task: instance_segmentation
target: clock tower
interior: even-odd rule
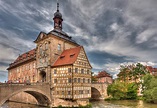
[[[62,24],[63,18],[62,20],[62,15],[59,11],[59,3],[57,3],[57,10],[54,14],[54,19],[53,17],[54,23],[54,29],[62,30]]]

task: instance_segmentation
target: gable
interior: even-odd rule
[[[76,61],[75,64],[79,64],[88,66],[88,68],[92,68],[92,67],[89,61],[85,51],[83,47],[82,47]]]
[[[46,33],[42,32],[40,32],[38,36],[34,42],[36,43],[48,37]]]

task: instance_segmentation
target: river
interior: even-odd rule
[[[146,103],[142,101],[133,101],[124,100],[120,101],[108,101],[110,102],[104,101],[95,101],[91,102],[93,107],[94,108],[157,108],[157,104],[154,104]],[[1,107],[0,108],[45,108],[47,107],[43,107],[35,105],[25,104],[12,102],[8,102],[6,103]]]

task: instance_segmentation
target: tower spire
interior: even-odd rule
[[[63,18],[62,20],[62,15],[59,11],[59,4],[58,0],[57,1],[57,10],[54,14],[54,19],[53,17],[54,23],[54,29],[62,30],[62,24]]]
[[[59,4],[58,0],[57,1],[57,12],[59,12]]]

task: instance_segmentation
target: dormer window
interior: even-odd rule
[[[66,56],[60,56],[60,59],[62,59]]]
[[[70,54],[70,58],[71,58],[76,54]]]

